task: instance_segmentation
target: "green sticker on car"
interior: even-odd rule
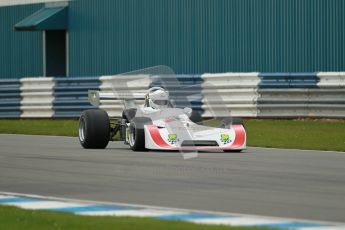
[[[172,144],[176,143],[177,137],[177,135],[175,134],[168,134],[168,141]]]
[[[230,142],[230,138],[228,134],[221,134],[221,142],[224,144],[228,144]]]

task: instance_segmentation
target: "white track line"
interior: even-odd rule
[[[145,205],[132,203],[130,204],[126,203],[112,202],[105,202],[90,200],[75,199],[50,196],[45,196],[29,194],[18,193],[8,192],[1,192],[0,190],[0,195],[16,196],[32,198],[37,198],[42,199],[59,201],[66,202],[78,203],[88,205],[102,204],[105,205],[114,205],[131,207],[136,208],[140,208],[160,210],[170,212],[187,213],[196,212],[212,214],[221,215],[237,216],[249,218],[258,219],[264,219],[272,221],[297,222],[303,222],[315,224],[326,225],[333,225],[344,226],[344,223],[337,222],[321,221],[301,219],[278,217],[269,216],[253,215],[238,213],[230,213],[214,211],[202,210],[186,209],[172,208],[166,207]],[[345,230],[345,228],[341,228],[339,229]],[[310,230],[312,228],[307,228]],[[207,218],[202,218],[205,219]]]
[[[143,209],[139,210],[131,210],[105,211],[93,211],[79,212],[75,213],[81,215],[101,216],[105,215],[108,216],[116,216],[120,217],[121,216],[140,217],[156,217],[164,215],[168,215],[181,214],[180,212],[168,211],[164,210],[150,209]]]
[[[187,221],[199,224],[218,224],[236,226],[249,226],[254,225],[271,224],[275,224],[283,222],[280,220],[268,218],[263,218],[239,217],[235,217],[233,218],[212,218],[206,219],[208,218],[202,219],[189,220]]]
[[[29,209],[36,210],[64,208],[77,207],[85,207],[89,205],[83,204],[73,203],[54,201],[34,201],[32,202],[11,202],[5,203],[3,204],[14,206],[25,209]]]

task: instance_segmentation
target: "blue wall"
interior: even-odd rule
[[[32,5],[26,5],[14,6],[0,7],[0,78],[17,78],[35,76],[42,76],[43,72],[42,61],[42,32],[14,32],[14,25],[21,20],[41,8],[42,8],[42,4],[34,4]]]
[[[330,71],[345,71],[345,13],[345,1],[340,0],[172,0],[77,0],[69,2],[69,67],[71,76],[96,76],[120,73],[157,65],[166,65],[171,67],[179,74],[198,74],[208,72],[305,72]],[[42,75],[42,39],[41,32],[14,32],[13,25],[42,7],[43,3],[23,6],[0,7],[0,78],[16,78]]]
[[[161,64],[171,66],[178,74],[194,74],[208,72],[245,72],[249,71],[266,72],[296,72],[345,71],[344,48],[345,34],[345,1],[341,0],[184,0],[105,0],[101,1],[87,0],[70,2],[70,73],[77,76],[90,75],[114,74]]]

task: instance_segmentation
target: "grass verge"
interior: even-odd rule
[[[20,134],[41,135],[45,135],[68,136],[78,136],[78,120],[58,120],[38,119],[32,120],[34,119],[28,119],[12,120],[0,119],[0,133],[5,134]]]
[[[138,229],[164,229],[168,230],[170,229],[201,230],[220,230],[224,229],[233,230],[253,230],[268,229],[266,228],[246,228],[222,226],[200,225],[179,221],[169,221],[147,218],[119,217],[98,217],[80,216],[72,214],[46,211],[39,211],[25,210],[8,206],[0,206],[0,229],[9,229],[13,230],[20,229],[32,230],[49,229],[95,229],[99,230],[106,229],[106,230],[113,229],[121,230]]]
[[[320,150],[341,151],[345,151],[345,121],[341,120],[273,120],[246,120],[245,125],[248,141],[248,146],[284,148],[301,149]]]
[[[248,142],[248,146],[265,147],[286,148],[303,149],[322,150],[345,151],[345,120],[273,120],[269,119],[265,120],[253,119],[249,119],[244,121],[247,134]],[[78,120],[47,120],[43,119],[39,120],[8,120],[2,119],[0,122],[0,133],[21,134],[31,134],[71,136],[77,136],[78,132]]]

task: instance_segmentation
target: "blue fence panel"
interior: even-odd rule
[[[317,83],[319,82],[319,78],[317,77],[317,73],[260,73],[259,76],[261,79],[261,81],[259,85],[259,89],[262,88],[317,88]]]
[[[264,112],[266,108],[261,106],[270,105],[293,105],[304,104],[308,101],[301,96],[301,99],[299,100],[287,98],[277,98],[273,95],[272,95],[270,90],[267,91],[267,89],[277,90],[282,89],[305,89],[318,88],[317,83],[321,80],[317,77],[317,73],[260,73],[259,76],[262,79],[258,86],[258,92],[260,96],[257,101],[259,111]]]
[[[54,94],[54,98],[53,105],[54,113],[53,117],[57,118],[61,117],[68,118],[72,118],[79,117],[83,110],[87,109],[96,108],[92,106],[88,100],[88,90],[99,90],[101,82],[98,77],[91,77],[89,78],[55,78]]]
[[[21,107],[21,99],[20,90],[21,84],[18,78],[15,80],[1,80],[0,83],[0,118],[19,118],[21,114],[20,105]]]

